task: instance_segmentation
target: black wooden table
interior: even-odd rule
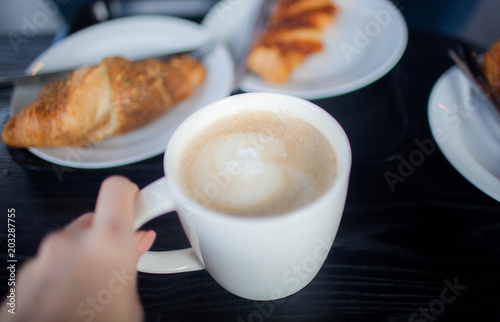
[[[456,45],[459,41],[433,34],[410,31],[408,48],[400,63],[382,79],[360,90],[337,97],[314,101],[340,121],[349,136],[353,151],[353,166],[346,206],[340,228],[329,256],[316,278],[303,291],[276,302],[255,302],[239,298],[225,291],[204,271],[167,275],[139,274],[139,292],[149,321],[499,321],[500,314],[500,204],[480,191],[460,175],[436,148],[403,180],[389,185],[387,173],[398,174],[400,163],[419,147],[417,141],[435,146],[427,120],[427,101],[432,87],[438,78],[452,63],[445,53],[447,49]],[[113,174],[120,174],[128,177],[142,187],[163,175],[161,155],[138,163],[111,169],[91,170],[64,168],[45,162],[25,150],[8,148],[2,143],[0,147],[0,242],[0,293],[7,294],[7,209],[16,208],[16,257],[20,263],[34,255],[41,240],[48,232],[62,227],[84,212],[93,210],[99,186],[103,179]],[[41,52],[50,45],[52,38],[37,36],[22,44],[16,54],[6,37],[0,37],[0,72],[2,76],[21,71]],[[147,224],[160,234],[152,249],[176,249],[189,246],[175,214],[170,214]],[[12,90],[1,90],[0,95],[0,122],[3,126],[9,116],[9,102]]]

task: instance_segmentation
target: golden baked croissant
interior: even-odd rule
[[[120,57],[105,58],[99,65],[82,67],[74,71],[68,78],[45,85],[34,102],[24,108],[7,122],[3,129],[1,138],[5,144],[15,147],[54,147],[87,145],[111,136],[124,133],[140,127],[150,122],[171,108],[177,103],[191,95],[198,85],[202,83],[205,77],[205,70],[203,65],[188,55],[182,55],[165,62],[154,59],[132,62]]]
[[[488,81],[492,86],[495,90],[498,95],[500,95],[500,39],[496,43],[491,46],[484,56],[483,71]]]
[[[276,6],[270,16],[267,29],[252,48],[247,59],[247,66],[249,70],[269,82],[287,82],[294,68],[302,64],[305,58],[311,54],[322,50],[322,34],[325,28],[332,23],[336,10],[331,0],[281,0]]]

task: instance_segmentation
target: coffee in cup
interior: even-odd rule
[[[235,112],[213,122],[193,135],[180,157],[179,180],[181,187],[188,196],[204,207],[223,213],[242,216],[267,216],[285,213],[306,205],[318,198],[332,183],[336,174],[336,157],[331,145],[322,133],[311,124],[295,115],[278,110],[255,109],[243,112]]]

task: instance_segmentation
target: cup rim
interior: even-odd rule
[[[341,125],[333,116],[317,105],[304,99],[285,94],[266,92],[253,92],[232,95],[209,104],[205,106],[191,115],[176,129],[169,142],[164,154],[163,165],[165,175],[168,179],[171,190],[177,196],[173,199],[180,199],[180,204],[194,204],[203,209],[203,215],[227,221],[254,223],[277,221],[281,221],[285,218],[294,218],[308,213],[308,210],[314,207],[330,195],[340,193],[344,186],[344,184],[348,185],[350,173],[352,165],[352,155],[351,148],[347,134]],[[330,124],[332,128],[332,134],[325,133],[323,130],[318,129],[328,140],[334,149],[338,161],[337,168],[337,174],[332,183],[317,199],[303,206],[288,212],[265,216],[238,216],[228,213],[216,211],[202,206],[187,195],[178,184],[175,179],[168,176],[168,172],[172,171],[174,156],[172,156],[172,142],[180,135],[187,130],[188,126],[197,119],[208,113],[213,109],[218,109],[220,105],[225,105],[232,101],[246,98],[247,97],[271,97],[282,100],[294,101],[298,105],[302,105],[303,109],[309,108],[325,118]],[[335,139],[336,145],[331,141]],[[317,128],[316,124],[312,123],[313,126]]]

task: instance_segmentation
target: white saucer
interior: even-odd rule
[[[45,70],[69,68],[89,64],[97,63],[106,56],[118,55],[131,59],[180,51],[196,47],[207,42],[212,36],[210,32],[198,24],[178,18],[163,16],[134,16],[114,20],[92,26],[69,36],[48,49],[37,58],[28,68],[28,72],[38,69]],[[233,63],[227,48],[219,46],[202,60],[207,70],[206,81],[195,91],[193,95],[153,122],[137,130],[118,136],[107,139],[87,147],[55,148],[29,148],[31,152],[41,158],[60,165],[78,168],[104,168],[125,165],[146,159],[164,152],[168,141],[176,127],[193,112],[206,105],[230,94],[234,71]],[[37,96],[41,86],[24,86],[15,89],[11,103],[11,113],[16,112],[33,101]]]
[[[334,2],[338,9],[336,20],[326,31],[324,37],[324,51],[308,57],[304,63],[294,71],[289,81],[282,84],[275,84],[263,81],[257,76],[250,74],[243,78],[240,87],[243,91],[269,91],[293,95],[308,99],[315,99],[339,95],[359,89],[381,78],[395,66],[405,51],[408,39],[408,32],[405,20],[398,9],[389,0],[335,0]],[[251,30],[249,28],[254,25],[259,6],[262,0],[246,1],[221,0],[207,15],[202,23],[223,43],[229,48],[233,55],[239,55],[244,42],[250,41]]]
[[[428,104],[428,115],[431,131],[440,149],[448,160],[465,178],[482,191],[496,200],[500,202],[500,116],[482,95],[478,94],[464,74],[458,67],[454,66],[444,73],[435,84],[430,96]]]

